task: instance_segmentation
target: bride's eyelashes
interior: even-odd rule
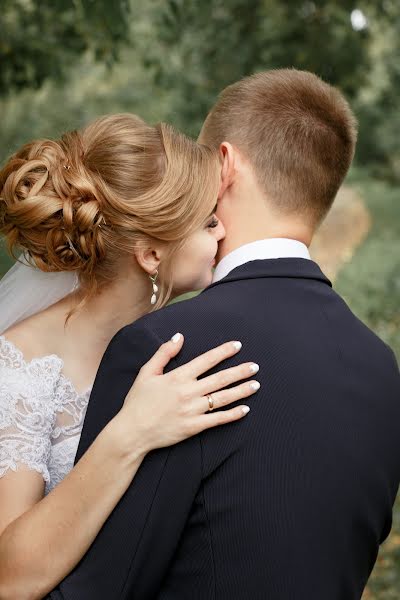
[[[209,223],[208,222],[207,228],[216,228],[218,226],[219,222],[219,221],[214,215],[212,219]]]

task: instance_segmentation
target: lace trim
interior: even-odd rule
[[[23,354],[12,342],[8,340],[2,335],[0,335],[0,367],[3,366],[12,369],[33,369],[37,368],[37,364],[44,364],[45,368],[51,366],[59,366],[61,369],[64,365],[63,359],[54,354],[52,354],[40,357],[34,358],[30,361],[25,361]]]
[[[32,375],[37,376],[42,375],[41,370],[42,364],[45,370],[50,371],[52,366],[59,370],[59,384],[55,391],[54,408],[57,413],[65,412],[69,415],[68,424],[64,425],[56,425],[51,435],[52,439],[57,439],[62,435],[71,436],[79,434],[82,428],[90,396],[92,390],[92,386],[82,393],[78,393],[72,382],[60,371],[64,366],[64,361],[55,354],[48,355],[41,357],[35,358],[30,361],[25,361],[22,351],[17,348],[14,344],[0,334],[0,367],[3,366],[14,369],[27,369]],[[2,352],[2,346],[4,347],[5,353]]]
[[[30,361],[25,361],[23,353],[2,335],[0,337],[0,478],[9,470],[16,471],[20,463],[41,473],[47,485],[54,486],[53,477],[59,482],[72,467],[90,395],[91,388],[79,395],[73,384],[61,371],[64,365],[63,359],[54,354],[35,358]],[[71,439],[73,435],[78,437],[75,444],[66,444],[64,460],[56,460],[51,469],[53,453],[57,455],[56,448],[63,439]],[[56,474],[58,467],[61,473]]]
[[[17,434],[13,435],[8,434],[5,440],[0,433],[0,440],[1,444],[0,451],[0,478],[9,470],[16,472],[21,464],[23,464],[30,469],[34,470],[41,474],[46,483],[50,483],[50,474],[47,465],[51,450],[51,446],[50,439],[43,439],[27,440]]]

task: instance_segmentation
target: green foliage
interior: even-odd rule
[[[360,122],[360,132],[357,155],[359,164],[368,163],[373,173],[378,176],[400,181],[400,147],[399,143],[400,133],[399,106],[400,82],[400,3],[396,0],[388,0],[384,2],[372,3],[367,9],[370,22],[371,40],[369,51],[371,59],[371,66],[365,86],[360,91],[356,100],[355,106]]]
[[[145,68],[137,51],[133,46],[120,49],[119,62],[111,67],[99,61],[95,61],[90,53],[83,55],[75,64],[66,82],[61,85],[59,81],[48,79],[39,90],[27,88],[21,91],[12,93],[0,100],[0,107],[2,118],[0,125],[0,164],[22,144],[32,139],[58,137],[65,131],[81,127],[91,119],[106,113],[135,112],[150,122],[166,120],[176,99],[175,89],[161,89],[156,87],[153,81],[151,70]],[[140,22],[134,27],[141,27],[146,31],[146,24]],[[142,36],[146,37],[148,33],[141,31]]]
[[[367,16],[367,27],[357,31],[351,25],[350,15],[355,6],[353,0],[305,0],[295,3],[290,0],[150,0],[116,0],[110,3],[105,0],[3,0],[0,21],[0,106],[11,118],[1,123],[1,157],[5,157],[15,145],[42,132],[49,136],[57,134],[63,129],[78,126],[99,113],[132,110],[153,121],[163,118],[196,137],[206,114],[222,88],[246,75],[262,69],[289,67],[311,70],[342,89],[352,104],[361,123],[356,161],[360,164],[369,164],[375,175],[400,180],[400,122],[398,118],[400,85],[400,3],[396,0],[359,0],[357,6]]]
[[[346,93],[353,97],[364,82],[368,68],[368,30],[356,31],[351,27],[350,12],[354,6],[352,1],[344,0],[337,2],[327,1],[294,3],[289,0],[205,0],[201,3],[196,0],[152,1],[152,9],[146,11],[147,18],[151,18],[156,33],[157,45],[143,47],[147,63],[152,67],[156,84],[161,87],[173,86],[177,94],[177,103],[172,107],[179,126],[193,134],[197,134],[205,115],[222,88],[248,74],[258,70],[285,67],[293,67],[314,71],[332,84],[341,86]]]
[[[76,0],[72,2],[65,0],[2,0],[0,23],[0,95],[7,95],[10,91],[32,87],[39,87],[48,78],[62,80],[82,53],[90,49],[96,59],[112,63],[118,56],[117,51],[123,41],[127,42],[129,6],[128,0],[114,0],[110,3],[106,0]]]

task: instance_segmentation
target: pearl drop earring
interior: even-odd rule
[[[153,306],[155,304],[157,300],[157,296],[156,295],[158,291],[158,287],[155,282],[158,276],[158,271],[157,269],[154,275],[149,275],[150,280],[152,281],[153,291],[150,302]]]

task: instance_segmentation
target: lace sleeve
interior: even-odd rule
[[[59,376],[57,357],[52,356],[35,359],[29,363],[23,362],[19,353],[10,345],[5,347],[4,338],[0,344],[0,478],[9,470],[15,471],[22,465],[41,473],[45,481],[49,481],[48,463],[51,446],[51,432],[55,421],[54,398],[54,389]]]

